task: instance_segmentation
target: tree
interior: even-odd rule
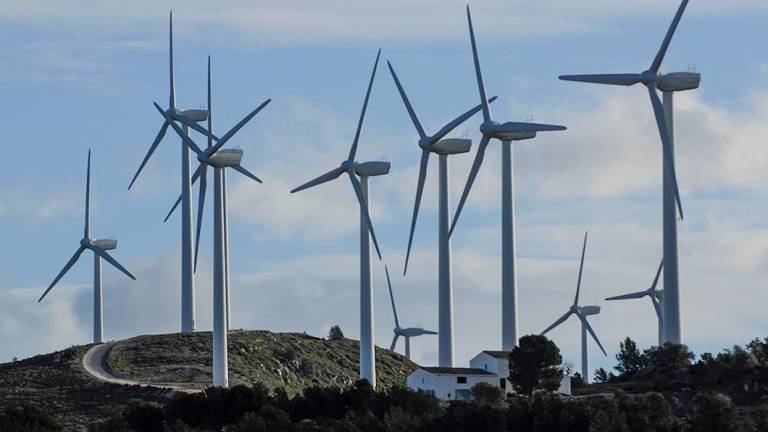
[[[652,373],[653,378],[662,379],[682,378],[686,375],[695,356],[684,344],[677,344],[670,342],[666,342],[662,347],[655,346],[644,351],[644,355],[647,357],[648,365],[646,371]]]
[[[727,396],[720,393],[708,392],[703,392],[695,395],[693,399],[694,405],[694,414],[691,420],[691,429],[700,432],[727,432],[737,430],[736,425],[737,414],[733,402]]]
[[[340,326],[339,325],[335,325],[330,328],[328,335],[328,339],[331,340],[341,340],[345,338]]]
[[[648,359],[637,347],[636,343],[628,337],[620,344],[620,352],[615,356],[618,363],[614,368],[618,373],[621,378],[630,378],[639,372],[645,369],[648,365]]]
[[[504,396],[502,390],[498,386],[483,382],[479,382],[471,388],[471,394],[474,401],[482,405],[495,406],[499,406],[503,400]]]
[[[597,383],[606,383],[610,381],[615,377],[612,373],[607,371],[603,368],[602,367],[595,370],[594,377],[594,381]]]
[[[558,389],[563,377],[563,371],[560,367],[562,360],[559,348],[549,339],[541,335],[530,335],[520,338],[519,343],[511,352],[509,365],[510,373],[509,378],[514,388],[518,393],[529,394],[537,389],[552,391]]]

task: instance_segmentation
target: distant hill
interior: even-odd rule
[[[82,368],[82,356],[94,345],[85,345],[10,363],[0,364],[0,406],[13,406],[29,402],[47,411],[68,427],[83,426],[109,417],[120,411],[132,400],[161,401],[173,394],[172,390],[106,383],[91,376]],[[291,395],[313,386],[348,386],[358,378],[359,342],[351,339],[327,340],[300,333],[279,333],[237,330],[230,332],[228,341],[230,385],[260,382],[271,388],[283,388]],[[104,356],[103,365],[105,370],[116,377],[151,384],[172,384],[182,387],[202,389],[211,384],[211,332],[141,336],[115,342]],[[416,368],[415,364],[399,354],[376,347],[377,385],[382,389],[398,384],[404,385],[408,374]]]

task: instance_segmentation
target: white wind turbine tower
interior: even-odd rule
[[[646,290],[622,295],[606,298],[607,301],[633,299],[638,299],[646,297],[650,298],[656,312],[658,323],[658,345],[662,346],[664,342],[663,325],[663,290],[657,289],[659,277],[664,263],[663,259],[662,259],[659,266],[653,281],[651,287]]]
[[[154,104],[156,108],[181,138],[196,154],[200,165],[193,176],[194,180],[200,179],[200,193],[198,203],[197,243],[198,247],[207,181],[207,166],[214,167],[214,215],[213,220],[214,258],[213,291],[214,297],[213,310],[213,385],[220,387],[228,387],[227,332],[229,328],[229,307],[227,299],[229,294],[228,238],[226,200],[226,168],[231,168],[261,183],[261,180],[240,165],[243,155],[242,149],[222,149],[222,146],[272,100],[268,99],[256,108],[218,140],[214,146],[212,128],[210,62],[209,56],[208,63],[208,142],[205,151],[195,144],[157,103]]]
[[[190,159],[189,150],[182,141],[181,148],[181,183],[182,205],[181,230],[181,332],[191,332],[196,329],[195,318],[195,295],[193,269],[192,232],[192,214],[190,172]],[[169,106],[166,112],[169,118],[163,124],[129,185],[130,189],[165,135],[169,125],[178,121],[183,125],[184,134],[188,135],[189,127],[207,136],[207,131],[196,123],[206,120],[208,113],[204,110],[181,110],[176,106],[173,52],[173,38],[172,15],[171,11],[169,26],[169,59],[170,87]]]
[[[662,143],[663,173],[663,254],[665,263],[663,283],[665,295],[663,311],[664,321],[664,341],[683,343],[680,310],[680,297],[678,263],[677,230],[677,208],[682,220],[683,214],[676,175],[674,153],[674,133],[673,96],[674,92],[692,90],[699,87],[701,77],[699,73],[689,72],[661,73],[661,66],[670,43],[689,0],[683,0],[649,69],[639,74],[564,75],[559,78],[563,80],[602,84],[628,86],[642,84],[647,87]],[[658,95],[657,90],[663,91],[663,104]]]
[[[117,239],[103,239],[95,240],[91,238],[90,227],[90,169],[91,153],[89,149],[88,158],[85,205],[85,216],[84,233],[79,246],[73,255],[39,299],[39,303],[57,283],[77,261],[82,253],[87,249],[91,250],[94,254],[94,281],[93,326],[93,340],[95,344],[104,343],[103,328],[103,296],[101,262],[102,258],[135,281],[134,276],[111,256],[107,251],[117,248]]]
[[[371,273],[370,240],[372,239],[379,259],[381,259],[381,254],[369,214],[368,177],[388,174],[390,170],[390,163],[383,161],[375,161],[359,163],[355,160],[359,139],[377,67],[381,50],[379,50],[368,86],[356,131],[348,157],[336,168],[292,190],[292,194],[336,179],[346,173],[356,194],[360,207],[360,377],[367,380],[375,389],[376,381],[373,317],[373,303]],[[360,177],[362,181],[358,180],[356,176]]]
[[[406,94],[389,60],[388,67],[411,119],[419,135],[418,144],[422,151],[416,195],[403,274],[407,272],[411,248],[426,177],[430,153],[436,153],[439,157],[439,227],[438,238],[439,260],[438,264],[439,322],[439,366],[450,367],[454,365],[454,331],[450,235],[448,230],[449,216],[449,174],[448,155],[470,152],[471,139],[442,138],[482,109],[483,105],[478,105],[445,125],[433,135],[427,135]],[[493,102],[497,97],[493,97],[488,102]],[[406,347],[410,343],[407,338]]]
[[[564,322],[572,315],[576,315],[581,322],[581,374],[585,382],[589,382],[589,368],[587,338],[587,331],[591,335],[605,356],[607,356],[607,354],[588,321],[587,316],[599,314],[601,309],[599,306],[580,306],[579,301],[580,287],[582,275],[587,237],[587,233],[585,233],[578,278],[577,287],[577,291],[573,303],[567,312],[540,334],[544,335]]]
[[[493,119],[486,96],[469,8],[467,6],[467,15],[478,88],[483,109],[484,122],[480,125],[480,131],[483,135],[472,167],[453,220],[450,231],[452,234],[480,168],[488,145],[491,139],[499,139],[502,143],[502,222],[502,233],[501,238],[502,252],[502,350],[512,350],[518,343],[518,315],[515,230],[513,155],[512,141],[517,141],[535,138],[538,132],[557,131],[566,130],[564,126],[518,122],[499,123]]]
[[[435,335],[439,333],[418,327],[410,327],[406,328],[400,327],[390,278],[386,264],[385,266],[385,270],[394,317],[395,323],[395,328],[393,329],[394,335],[390,348],[391,351],[394,351],[399,337],[403,337],[405,340],[405,355],[409,360],[411,359],[410,350],[410,338],[425,335]]]

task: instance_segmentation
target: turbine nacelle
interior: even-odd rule
[[[202,155],[197,158],[202,162],[207,163],[214,167],[219,168],[233,167],[239,165],[243,157],[243,149],[221,149],[209,156]]]
[[[448,138],[440,140],[430,147],[425,149],[438,154],[448,154],[446,155],[466,153],[471,150],[472,140],[463,138]]]
[[[701,79],[701,74],[693,72],[677,72],[673,73],[670,73],[659,76],[657,84],[658,89],[662,91],[670,91],[674,92],[681,91],[693,90],[699,87]]]
[[[394,329],[394,333],[400,336],[407,337],[415,337],[425,335],[435,335],[439,333],[421,328],[401,328],[397,327]]]
[[[208,116],[208,111],[201,109],[191,109],[189,110],[177,111],[178,114],[184,116],[189,119],[195,122],[202,122],[207,120]]]
[[[93,244],[99,247],[104,250],[112,250],[116,249],[117,245],[117,240],[115,239],[100,239],[93,241]]]
[[[384,161],[370,161],[368,162],[358,163],[354,162],[354,171],[358,176],[363,177],[379,176],[389,174],[391,165],[390,162]]]
[[[579,308],[581,314],[584,315],[595,315],[599,314],[601,310],[600,306],[591,305],[589,306],[584,306]]]

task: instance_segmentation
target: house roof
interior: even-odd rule
[[[473,368],[467,368],[445,367],[421,367],[421,369],[431,373],[439,374],[462,375],[496,375],[483,369]]]
[[[484,350],[483,353],[485,353],[495,358],[509,358],[511,351],[498,351]]]

